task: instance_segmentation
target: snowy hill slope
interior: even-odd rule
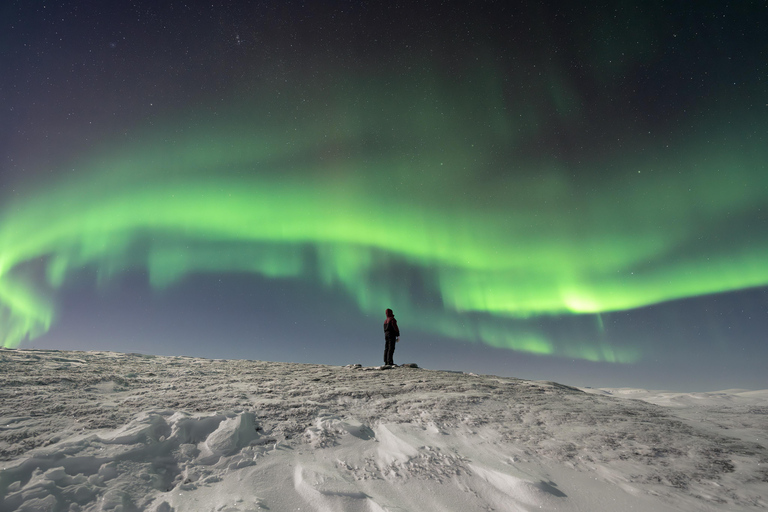
[[[19,510],[72,511],[400,511],[547,510],[570,511],[619,510],[756,510],[768,508],[768,397],[765,392],[740,393],[728,403],[707,402],[709,413],[679,399],[670,407],[619,397],[621,390],[581,390],[553,383],[406,368],[366,371],[360,368],[110,353],[2,349],[0,353],[0,512]],[[666,394],[637,391],[626,396],[663,402]]]

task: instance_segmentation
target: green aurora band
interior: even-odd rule
[[[535,107],[505,104],[488,79],[483,94],[473,93],[475,85],[433,86],[415,100],[402,101],[406,91],[368,91],[369,100],[349,109],[350,99],[328,97],[294,119],[295,106],[279,117],[262,105],[243,106],[221,123],[182,132],[156,130],[143,141],[103,150],[75,164],[75,176],[4,201],[0,219],[0,341],[8,348],[49,331],[55,318],[55,294],[77,271],[90,270],[103,280],[130,269],[146,268],[152,287],[164,288],[196,272],[248,272],[270,277],[310,279],[322,285],[347,291],[363,312],[377,314],[386,306],[408,311],[417,330],[513,350],[598,361],[633,362],[643,357],[639,348],[612,346],[599,339],[566,342],[550,339],[526,320],[546,316],[597,314],[646,306],[666,301],[768,284],[768,239],[745,220],[767,215],[761,208],[768,203],[768,148],[746,146],[737,137],[710,145],[695,134],[638,152],[608,149],[592,161],[576,164],[525,153],[524,145],[543,130]],[[404,269],[417,273],[427,301],[415,298],[406,279],[388,281],[382,277]],[[551,109],[573,102],[563,83],[549,83]],[[291,108],[293,101],[283,99],[277,104]]]

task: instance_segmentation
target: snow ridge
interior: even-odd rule
[[[688,397],[640,390],[581,390],[559,384],[401,367],[378,371],[352,365],[347,367],[151,356],[100,352],[71,352],[1,349],[0,354],[0,511],[101,511],[130,512],[301,510],[327,511],[560,510],[756,510],[768,508],[767,393],[738,391]]]

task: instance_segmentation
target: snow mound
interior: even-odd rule
[[[296,510],[310,511],[639,510],[760,510],[768,507],[767,393],[736,390],[706,394],[672,394],[639,390],[580,390],[559,384],[402,367],[363,372],[361,368],[100,353],[0,350],[0,357],[0,511],[146,512]]]

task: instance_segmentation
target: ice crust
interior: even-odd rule
[[[268,510],[337,511],[437,511],[762,510],[768,507],[768,392],[739,390],[689,394],[620,389],[582,390],[559,384],[404,367],[380,369],[152,356],[133,354],[0,349],[0,511],[228,512]]]

